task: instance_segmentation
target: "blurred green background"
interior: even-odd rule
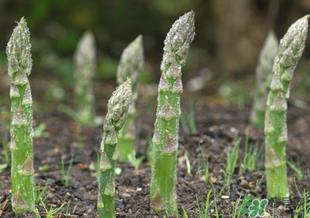
[[[187,11],[194,10],[196,14],[196,36],[187,62],[185,79],[192,78],[207,72],[214,78],[237,78],[250,76],[252,79],[257,58],[265,36],[271,28],[275,29],[276,34],[279,38],[283,36],[289,25],[297,19],[310,11],[310,0],[185,0],[0,0],[0,63],[5,67],[6,59],[4,53],[6,44],[17,21],[24,16],[28,22],[32,36],[34,67],[33,73],[58,77],[71,82],[73,69],[72,58],[77,43],[84,31],[92,30],[95,34],[98,51],[98,62],[97,79],[113,79],[120,55],[125,46],[139,34],[143,35],[145,44],[146,70],[142,77],[147,82],[156,82],[160,74],[159,67],[162,54],[163,40],[174,20]],[[308,47],[305,52],[305,56],[309,56],[309,40],[307,41]]]

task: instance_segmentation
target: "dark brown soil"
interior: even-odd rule
[[[215,218],[215,204],[221,217],[231,217],[235,202],[249,194],[262,198],[266,197],[263,161],[263,155],[261,155],[257,169],[252,172],[244,172],[240,166],[243,156],[245,138],[263,148],[263,132],[252,128],[248,124],[249,107],[240,109],[220,103],[211,98],[201,97],[195,103],[198,134],[188,134],[181,127],[180,140],[177,193],[178,199],[179,213],[182,217],[184,208],[189,217],[198,217],[199,206],[204,210],[206,198],[213,186],[214,190],[211,196],[209,212]],[[37,123],[43,122],[47,125],[48,137],[36,138],[35,143],[35,158],[36,180],[39,191],[43,191],[42,198],[47,208],[52,207],[56,208],[64,204],[63,208],[53,217],[82,217],[89,218],[96,217],[97,184],[94,167],[101,138],[102,126],[82,128],[80,134],[76,123],[69,117],[53,109],[49,109],[45,112],[35,113]],[[269,204],[267,212],[279,217],[291,217],[304,189],[310,191],[309,173],[310,143],[309,127],[310,121],[310,112],[291,106],[289,106],[289,142],[287,152],[289,159],[300,161],[304,175],[304,180],[295,182],[293,170],[289,169],[289,179],[291,195],[291,200],[289,205],[285,207],[279,203],[273,205]],[[151,173],[149,162],[145,159],[141,166],[137,170],[125,163],[118,164],[122,171],[117,178],[116,193],[117,217],[132,217],[136,218],[157,217],[163,217],[163,215],[154,214],[149,208],[149,189]],[[139,155],[146,157],[148,139],[152,134],[155,106],[155,96],[141,96],[139,121],[140,126]],[[224,170],[226,162],[226,150],[238,136],[242,138],[240,150],[239,163],[231,182],[230,191],[222,189],[224,185]],[[10,200],[10,172],[7,168],[0,176],[0,217],[7,218],[17,217],[12,212]],[[72,177],[68,187],[64,186],[61,180],[60,166],[62,157],[65,161],[66,166],[70,164],[71,154],[73,158]],[[105,105],[109,92],[96,97],[101,99],[98,108],[99,114],[104,115]],[[210,182],[206,183],[203,179],[206,159],[209,163],[209,174]],[[191,174],[187,172],[184,155],[187,151],[191,166]],[[46,217],[46,212],[41,201],[38,207],[42,217]],[[38,169],[44,165],[48,165],[48,170],[43,172]],[[4,130],[0,129],[1,138],[4,134]],[[22,217],[34,217],[32,215]],[[185,108],[183,113],[187,113]],[[186,94],[184,99],[188,98]]]

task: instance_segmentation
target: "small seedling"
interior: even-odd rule
[[[260,148],[255,144],[250,144],[247,138],[245,145],[244,155],[243,160],[241,166],[243,170],[250,172],[255,170],[257,165],[257,163],[261,153]]]
[[[181,116],[181,125],[185,132],[189,134],[196,134],[197,132],[197,127],[195,117],[195,109],[193,104],[191,104],[189,108],[189,109],[188,113],[183,113]]]
[[[190,45],[194,38],[194,12],[191,11],[182,16],[175,22],[167,35],[164,44],[164,52],[161,67],[162,74],[160,80],[158,88],[157,111],[154,132],[152,142],[153,142],[152,151],[152,159],[151,198],[151,207],[157,211],[167,211],[170,215],[175,214],[177,208],[176,199],[177,160],[177,156],[179,135],[179,124],[181,112],[180,102],[181,94],[183,90],[181,77],[182,75],[181,69],[185,64]]]
[[[45,186],[43,188],[39,187],[37,188],[36,193],[36,203],[39,204],[43,199],[43,201],[45,200],[47,196],[46,193],[48,189],[47,190],[48,186],[48,183],[45,183]]]
[[[61,159],[60,171],[61,175],[61,180],[65,187],[68,187],[71,181],[72,169],[73,160],[74,160],[73,156],[71,156],[71,158],[69,162],[69,164],[67,168],[65,166],[64,158]]]
[[[47,131],[46,124],[42,123],[41,123],[36,127],[34,129],[34,136],[33,136],[34,138],[47,137],[49,136],[49,133]]]
[[[278,41],[273,31],[270,31],[265,41],[259,57],[259,60],[256,69],[256,91],[252,110],[251,115],[251,122],[255,127],[263,128],[264,124],[266,104],[267,97],[272,75],[272,65],[278,49]]]
[[[204,211],[205,217],[209,217],[210,216],[209,214],[211,201],[210,201],[211,199],[212,189],[210,189],[207,195],[207,198],[206,198]]]
[[[295,173],[298,181],[299,181],[303,180],[304,176],[303,171],[302,171],[300,162],[296,162],[288,160],[288,165]]]
[[[94,120],[94,102],[93,85],[92,80],[96,70],[96,53],[95,40],[93,34],[90,32],[86,32],[83,36],[78,45],[75,54],[74,58],[75,64],[75,98],[77,119],[81,125],[93,124]]]
[[[100,218],[115,218],[115,171],[116,161],[115,152],[116,146],[118,142],[119,131],[123,126],[127,118],[128,110],[131,103],[132,97],[132,88],[130,79],[120,85],[113,93],[108,103],[108,111],[105,118],[103,131],[103,135],[101,143],[100,152],[100,160],[98,172],[98,178],[99,188],[97,208],[98,212]]]
[[[209,181],[209,165],[208,158],[205,165],[205,170],[204,179],[207,184]]]
[[[200,143],[198,143],[198,150],[199,154],[198,159],[198,164],[196,172],[195,177],[200,179],[201,178],[205,177],[205,172],[206,174],[207,173],[209,177],[209,167],[206,172],[206,165],[209,165],[208,158],[205,153],[205,152]]]
[[[139,76],[143,69],[144,65],[143,44],[142,40],[142,36],[140,35],[124,49],[121,58],[117,71],[117,81],[119,85],[126,81],[129,77],[131,79],[132,85],[133,100],[130,105],[127,119],[123,127],[120,131],[120,135],[118,145],[117,144],[119,159],[122,161],[127,161],[131,158],[135,158],[136,153],[135,149],[136,135],[136,124],[135,120],[136,116],[136,103],[138,96],[137,88]]]
[[[128,160],[131,165],[136,169],[138,169],[141,164],[143,160],[143,157],[137,158],[135,154],[133,153],[132,153],[128,155]]]
[[[44,165],[39,166],[39,171],[44,172],[48,172],[49,168],[49,165],[48,164],[44,164]]]
[[[240,197],[234,204],[232,211],[233,212],[232,214],[232,218],[239,218],[241,217],[242,205]]]
[[[305,191],[304,192],[302,196],[302,197],[297,204],[296,208],[294,210],[294,218],[300,218],[298,217],[308,218],[310,215],[310,196],[309,192]]]
[[[189,175],[191,175],[191,164],[189,159],[189,155],[187,151],[186,151],[184,156],[185,160],[186,168],[188,176]]]
[[[32,66],[30,34],[26,21],[23,17],[15,28],[8,43],[6,51],[8,60],[8,73],[10,77],[10,86],[11,114],[12,118],[11,123],[11,139],[10,143],[11,153],[11,178],[12,200],[12,206],[15,213],[19,214],[29,211],[34,212],[36,211],[35,202],[35,187],[33,161],[33,122],[32,99],[30,86],[28,78],[31,72]]]
[[[238,163],[239,153],[239,148],[241,140],[241,138],[239,138],[233,142],[233,147],[229,147],[231,148],[227,149],[226,156],[226,165],[224,175],[225,179],[225,183],[226,187],[229,187],[231,182],[231,179],[234,173]]]
[[[2,173],[8,166],[5,162],[4,164],[0,164],[0,173]]]
[[[44,209],[46,214],[45,215],[46,218],[50,218],[61,217],[61,214],[57,215],[62,209],[66,204],[66,203],[61,204],[60,206],[55,208],[51,206],[50,206],[48,210],[43,200],[41,199],[40,198],[41,202],[41,206],[42,205]]]
[[[303,199],[303,211],[304,217],[309,217],[310,215],[310,196],[309,192],[305,191],[304,190]]]
[[[189,217],[184,207],[182,207],[183,214],[183,218],[189,218]]]
[[[267,184],[267,194],[269,198],[273,198],[284,199],[289,197],[289,193],[287,175],[286,146],[288,140],[287,133],[287,101],[289,97],[289,87],[296,67],[303,52],[308,32],[308,20],[309,16],[304,16],[291,25],[291,26],[280,42],[278,53],[274,61],[272,79],[266,105],[265,125],[264,129],[265,137],[265,164]]]

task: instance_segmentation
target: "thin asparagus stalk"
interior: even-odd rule
[[[256,91],[254,99],[254,102],[251,114],[251,122],[255,127],[263,128],[264,124],[265,117],[266,103],[267,97],[272,76],[272,67],[274,59],[277,53],[278,47],[278,41],[275,36],[273,31],[270,31],[266,39],[262,49],[256,69]]]
[[[98,175],[99,188],[98,201],[97,207],[100,218],[114,218],[115,216],[115,159],[115,150],[118,140],[119,131],[123,126],[127,118],[128,110],[132,99],[131,82],[129,78],[128,80],[119,86],[113,93],[108,103],[108,111],[105,119],[103,133],[103,137],[101,142],[100,157],[100,161]]]
[[[91,124],[94,120],[94,105],[93,84],[92,80],[95,73],[96,67],[96,53],[95,40],[93,34],[90,32],[86,32],[83,36],[78,45],[75,54],[74,58],[75,64],[75,100],[77,112],[77,117],[80,124],[84,125]]]
[[[8,74],[10,79],[11,116],[12,116],[10,132],[11,136],[10,146],[11,150],[11,178],[12,200],[12,205],[14,212],[18,214],[31,211],[36,212],[35,203],[35,187],[33,161],[33,122],[32,99],[30,86],[28,78],[31,72],[32,66],[30,34],[26,21],[23,17],[15,28],[7,46],[6,52],[8,60]]]
[[[308,20],[309,16],[304,16],[291,25],[291,26],[280,42],[278,53],[274,61],[273,70],[273,74],[267,101],[264,133],[265,131],[265,162],[267,185],[268,198],[285,198],[289,197],[289,193],[287,177],[286,154],[286,145],[288,140],[287,133],[287,101],[289,97],[289,89],[290,83],[293,77],[294,71],[302,55],[304,49],[308,31]]]
[[[179,123],[181,111],[180,105],[180,101],[182,90],[181,70],[185,63],[190,45],[194,38],[194,12],[192,11],[183,15],[175,22],[167,35],[164,44],[164,53],[161,68],[162,73],[158,89],[157,112],[156,117],[155,128],[153,137],[152,160],[151,198],[151,207],[155,210],[166,210],[170,215],[176,212],[176,200],[177,156],[179,132]]]
[[[132,86],[133,100],[129,107],[128,117],[123,127],[120,131],[119,143],[117,144],[118,150],[119,159],[123,161],[128,161],[129,156],[135,157],[136,153],[135,149],[136,135],[136,127],[135,123],[136,111],[136,103],[138,95],[137,90],[137,84],[139,75],[143,69],[144,63],[143,46],[142,37],[140,34],[136,39],[127,46],[123,52],[121,58],[120,63],[117,70],[117,80],[118,84],[121,84],[129,78],[130,78],[132,82]]]

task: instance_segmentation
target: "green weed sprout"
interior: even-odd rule
[[[137,84],[139,75],[143,69],[144,63],[143,47],[142,36],[140,35],[124,49],[121,58],[120,63],[117,70],[117,82],[119,85],[126,81],[129,77],[132,82],[132,86],[133,100],[129,107],[128,117],[123,127],[120,131],[120,135],[119,140],[117,147],[119,158],[122,161],[128,161],[129,158],[135,158],[136,154],[135,148],[136,130],[135,122],[136,112],[137,90]]]
[[[155,210],[166,210],[170,215],[176,212],[176,200],[177,156],[179,133],[179,123],[181,112],[180,101],[182,90],[181,70],[185,63],[190,45],[194,38],[194,12],[192,11],[183,15],[175,22],[167,35],[164,44],[164,52],[161,67],[162,74],[160,80],[158,88],[157,110],[155,126],[153,138],[152,155],[152,167],[151,190],[151,207]]]
[[[129,78],[128,80],[119,86],[113,93],[108,103],[108,111],[104,122],[103,137],[101,143],[100,156],[100,160],[98,172],[99,191],[97,207],[100,218],[115,218],[115,165],[116,160],[115,154],[115,150],[118,140],[119,131],[123,126],[127,118],[128,110],[131,103],[132,97],[132,93],[131,82]]]
[[[242,162],[241,167],[244,171],[250,172],[254,171],[257,167],[257,163],[259,158],[260,158],[261,152],[260,148],[257,144],[249,143],[248,137],[245,142],[244,154]]]
[[[304,16],[291,25],[291,26],[280,42],[278,53],[274,61],[273,70],[273,74],[267,101],[264,132],[265,132],[265,164],[267,184],[267,193],[269,198],[280,198],[284,199],[289,197],[289,193],[287,177],[286,145],[288,140],[287,133],[287,101],[289,97],[289,87],[297,64],[302,55],[304,49],[308,31],[308,20],[309,16]]]
[[[252,110],[250,119],[252,124],[257,127],[263,128],[264,124],[266,104],[266,101],[268,93],[268,89],[271,81],[272,73],[272,65],[278,49],[278,41],[275,36],[273,31],[270,31],[265,41],[262,49],[260,55],[258,63],[256,69],[256,91]]]
[[[90,32],[86,32],[83,36],[78,45],[74,56],[75,66],[75,101],[77,113],[76,116],[80,124],[84,125],[91,124],[94,120],[94,104],[93,85],[92,80],[95,73],[96,67],[96,53],[95,40],[93,34]]]
[[[35,187],[33,161],[33,122],[32,99],[30,86],[28,78],[31,72],[32,66],[30,34],[26,21],[23,17],[22,18],[13,32],[7,46],[6,51],[8,62],[8,74],[10,77],[10,88],[11,110],[11,127],[10,131],[11,137],[10,145],[11,151],[11,178],[12,200],[12,206],[15,213],[34,212],[36,211],[35,204]]]
[[[229,189],[232,177],[237,167],[239,156],[239,151],[241,139],[240,137],[233,142],[233,146],[229,148],[226,152],[226,164],[224,172],[225,182],[226,187]]]

